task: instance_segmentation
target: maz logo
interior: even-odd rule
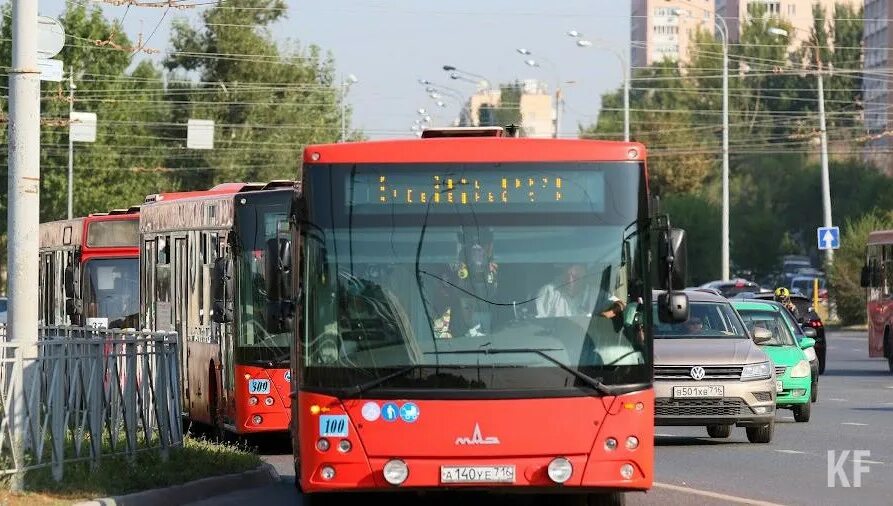
[[[463,437],[457,437],[455,441],[455,445],[493,445],[500,444],[499,438],[494,436],[483,438],[478,423],[476,423],[471,438]]]

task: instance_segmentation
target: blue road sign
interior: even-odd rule
[[[823,250],[838,249],[840,246],[840,233],[838,227],[834,226],[835,227],[820,227],[817,229],[818,249]]]

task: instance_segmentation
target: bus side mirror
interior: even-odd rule
[[[220,324],[232,322],[234,317],[232,297],[233,291],[232,265],[228,258],[224,257],[218,257],[214,263],[214,272],[212,278],[212,289],[214,305],[213,310],[213,321]]]
[[[64,278],[64,286],[66,295],[65,306],[65,313],[73,320],[83,313],[83,305],[80,296],[80,282],[79,275],[73,263],[69,263],[65,268],[63,276]]]
[[[674,228],[669,230],[669,233],[661,234],[659,249],[660,262],[659,273],[659,287],[665,290],[670,290],[674,287],[682,287],[686,286],[687,274],[687,243],[686,234],[683,229]]]
[[[682,292],[668,292],[658,295],[658,316],[660,321],[664,323],[681,323],[688,320],[690,311],[688,296]]]
[[[867,288],[871,286],[871,272],[869,267],[867,264],[862,267],[861,271],[860,280],[860,287]]]

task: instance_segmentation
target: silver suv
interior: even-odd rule
[[[775,372],[769,358],[755,343],[764,341],[772,337],[760,329],[751,337],[740,317],[725,298],[704,291],[685,291],[689,299],[690,317],[685,323],[664,323],[655,317],[654,354],[655,425],[706,426],[708,435],[715,438],[724,438],[730,436],[732,426],[745,427],[749,442],[766,443],[771,441],[774,429],[775,403]]]

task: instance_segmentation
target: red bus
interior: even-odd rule
[[[328,493],[380,490],[440,490],[457,488],[583,494],[587,500],[623,501],[623,492],[649,490],[653,481],[654,395],[652,385],[652,317],[670,311],[664,297],[657,312],[651,305],[652,274],[663,280],[685,268],[682,262],[667,266],[680,236],[658,227],[651,213],[644,147],[639,143],[512,138],[499,129],[426,131],[422,139],[316,145],[305,148],[300,213],[296,217],[295,264],[300,264],[298,321],[292,348],[295,484],[311,499]]]
[[[867,241],[866,254],[866,263],[862,270],[861,285],[867,289],[868,345],[869,357],[883,357],[887,359],[891,373],[893,370],[893,230],[871,232]]]
[[[92,214],[86,217],[40,224],[39,313],[40,323],[44,325],[57,325],[96,326],[110,328],[137,328],[139,321],[139,254],[138,239],[139,207]]]
[[[279,264],[283,254],[278,249],[288,246],[288,221],[296,185],[288,180],[264,184],[227,183],[205,191],[151,195],[147,197],[140,215],[142,314],[144,327],[156,331],[176,331],[181,337],[180,380],[184,419],[240,435],[287,430],[290,422],[289,365],[291,302],[288,289],[291,283],[287,266]]]

